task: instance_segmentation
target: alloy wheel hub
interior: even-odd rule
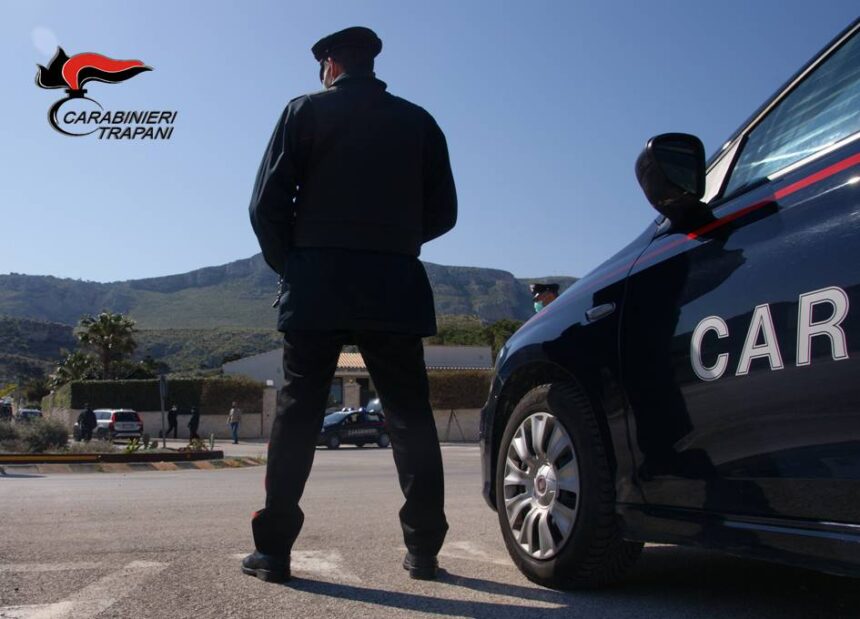
[[[505,510],[511,533],[522,549],[535,559],[550,559],[559,552],[572,533],[579,507],[580,480],[576,453],[570,436],[559,420],[550,413],[538,412],[527,417],[518,427],[507,448],[503,484]]]

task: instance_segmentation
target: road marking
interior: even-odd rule
[[[144,580],[167,567],[167,564],[149,561],[133,561],[73,594],[67,599],[54,604],[0,607],[0,619],[79,619],[96,616],[138,588]]]
[[[96,569],[100,567],[99,563],[78,562],[74,563],[53,563],[31,564],[0,564],[0,573],[5,572],[22,572],[26,573],[49,572],[61,571],[84,570]]]
[[[61,602],[56,604],[32,605],[11,606],[0,608],[0,619],[30,619],[37,616],[51,616],[44,614],[49,612],[53,608],[57,610],[61,607],[70,608],[73,604]]]
[[[510,558],[494,556],[480,548],[477,544],[467,541],[460,541],[458,542],[446,542],[439,554],[440,557],[468,560],[507,566],[512,566],[513,564]]]
[[[345,568],[343,558],[339,551],[335,550],[323,551],[299,550],[292,550],[290,558],[291,574],[298,576],[309,574],[335,579],[340,582],[360,583],[361,579],[355,574]],[[231,557],[242,560],[247,554],[236,554]]]

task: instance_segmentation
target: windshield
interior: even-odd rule
[[[346,416],[350,414],[349,412],[336,412],[325,416],[324,421],[324,425],[332,425],[341,422]]]

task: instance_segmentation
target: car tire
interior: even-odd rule
[[[623,540],[615,509],[615,489],[606,449],[589,402],[573,382],[544,384],[529,391],[517,405],[507,423],[500,443],[495,479],[497,512],[505,543],[512,560],[528,579],[543,586],[560,589],[594,588],[607,585],[622,578],[641,553],[642,543]]]
[[[385,448],[389,447],[390,443],[390,438],[387,433],[383,433],[379,435],[377,441],[377,445],[381,448]]]
[[[326,441],[327,448],[331,449],[335,449],[339,448],[340,444],[340,438],[336,435],[331,435]]]

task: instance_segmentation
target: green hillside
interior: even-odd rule
[[[159,361],[166,363],[172,371],[191,371],[201,369],[218,368],[226,361],[267,351],[282,345],[282,335],[274,330],[232,329],[219,329],[162,329],[141,331],[135,336],[138,343],[137,357],[150,356]]]
[[[187,372],[221,367],[222,361],[269,350],[281,344],[280,336],[275,330],[277,312],[271,307],[277,279],[260,256],[171,276],[106,283],[16,274],[0,275],[0,384],[50,373],[62,357],[61,350],[75,350],[77,345],[72,331],[81,316],[107,310],[130,315],[138,324],[136,359],[149,356],[168,365],[172,371]],[[564,289],[576,280],[570,277],[518,279],[506,271],[424,263],[435,295],[437,314],[440,318],[459,316],[479,325],[506,319],[525,321],[533,312],[528,283],[555,281]],[[455,329],[449,334],[455,342],[459,336]],[[336,302],[336,289],[331,301]]]

